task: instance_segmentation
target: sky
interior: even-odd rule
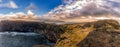
[[[62,0],[0,0],[0,14],[4,14],[15,13],[20,12],[27,13],[28,10],[30,10],[36,14],[37,15],[41,15],[45,14],[53,9],[58,6],[62,4]]]

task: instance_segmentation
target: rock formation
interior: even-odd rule
[[[46,44],[48,45],[41,45],[43,44],[39,45],[34,45],[34,47],[40,47],[42,46],[45,47],[43,46],[47,47],[51,46],[54,47],[52,46],[57,47],[120,47],[120,25],[117,21],[113,20],[103,20],[91,22],[78,23],[66,24],[61,24],[59,25],[51,23],[37,22],[33,21],[35,22],[31,21],[17,21],[19,20],[15,21],[6,20],[2,21],[1,20],[0,26],[1,28],[0,29],[2,29],[1,32],[9,32],[13,31],[18,32],[33,32],[38,33],[42,35],[48,40],[45,40],[49,42],[45,43]]]
[[[89,33],[89,35],[83,40],[78,44],[77,43],[77,47],[120,47],[120,29],[119,28],[120,26],[117,22],[113,21],[99,21],[97,22],[96,22],[94,26],[95,26],[96,29]],[[97,25],[96,26],[96,24],[97,24]]]
[[[85,23],[80,25],[74,24],[72,25],[74,25],[72,29],[69,24],[70,30],[66,31],[64,32],[66,33],[61,34],[59,39],[58,39],[56,44],[55,47],[120,47],[120,26],[118,22],[113,20],[100,20],[102,21],[98,21],[90,23]]]

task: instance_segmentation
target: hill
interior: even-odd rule
[[[102,20],[91,22],[76,23],[68,24],[59,24],[59,25],[51,23],[38,22],[30,21],[20,21],[16,20],[18,21],[3,20],[2,22],[1,20],[0,26],[2,30],[0,31],[3,32],[36,32],[36,33],[44,35],[46,39],[47,39],[51,42],[55,44],[53,45],[49,45],[53,47],[53,46],[56,47],[102,47],[100,46],[105,47],[120,47],[120,25],[117,21],[113,20]],[[39,45],[37,47],[41,46],[43,45]],[[48,46],[47,44],[46,46]]]

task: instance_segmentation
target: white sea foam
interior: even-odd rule
[[[11,36],[22,35],[29,36],[34,35],[32,36],[36,35],[40,35],[40,34],[32,32],[26,32],[28,33],[20,32],[0,32],[0,35],[13,35]]]

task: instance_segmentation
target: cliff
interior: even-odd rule
[[[113,20],[102,20],[98,21],[89,23],[85,23],[82,25],[72,24],[77,26],[74,26],[74,28],[72,28],[72,30],[67,31],[61,35],[56,44],[55,47],[120,47],[120,26],[118,22]]]
[[[0,26],[2,30],[0,31],[3,32],[13,32],[11,31],[20,32],[34,32],[44,35],[46,39],[47,39],[51,42],[56,44],[52,45],[52,47],[54,46],[55,47],[102,47],[100,46],[105,47],[120,47],[120,25],[117,21],[113,20],[103,20],[91,22],[78,23],[70,24],[62,24],[58,25],[51,23],[38,22],[28,21],[15,21],[3,20],[5,21],[1,21]],[[38,45],[37,47],[41,46],[42,45]]]

